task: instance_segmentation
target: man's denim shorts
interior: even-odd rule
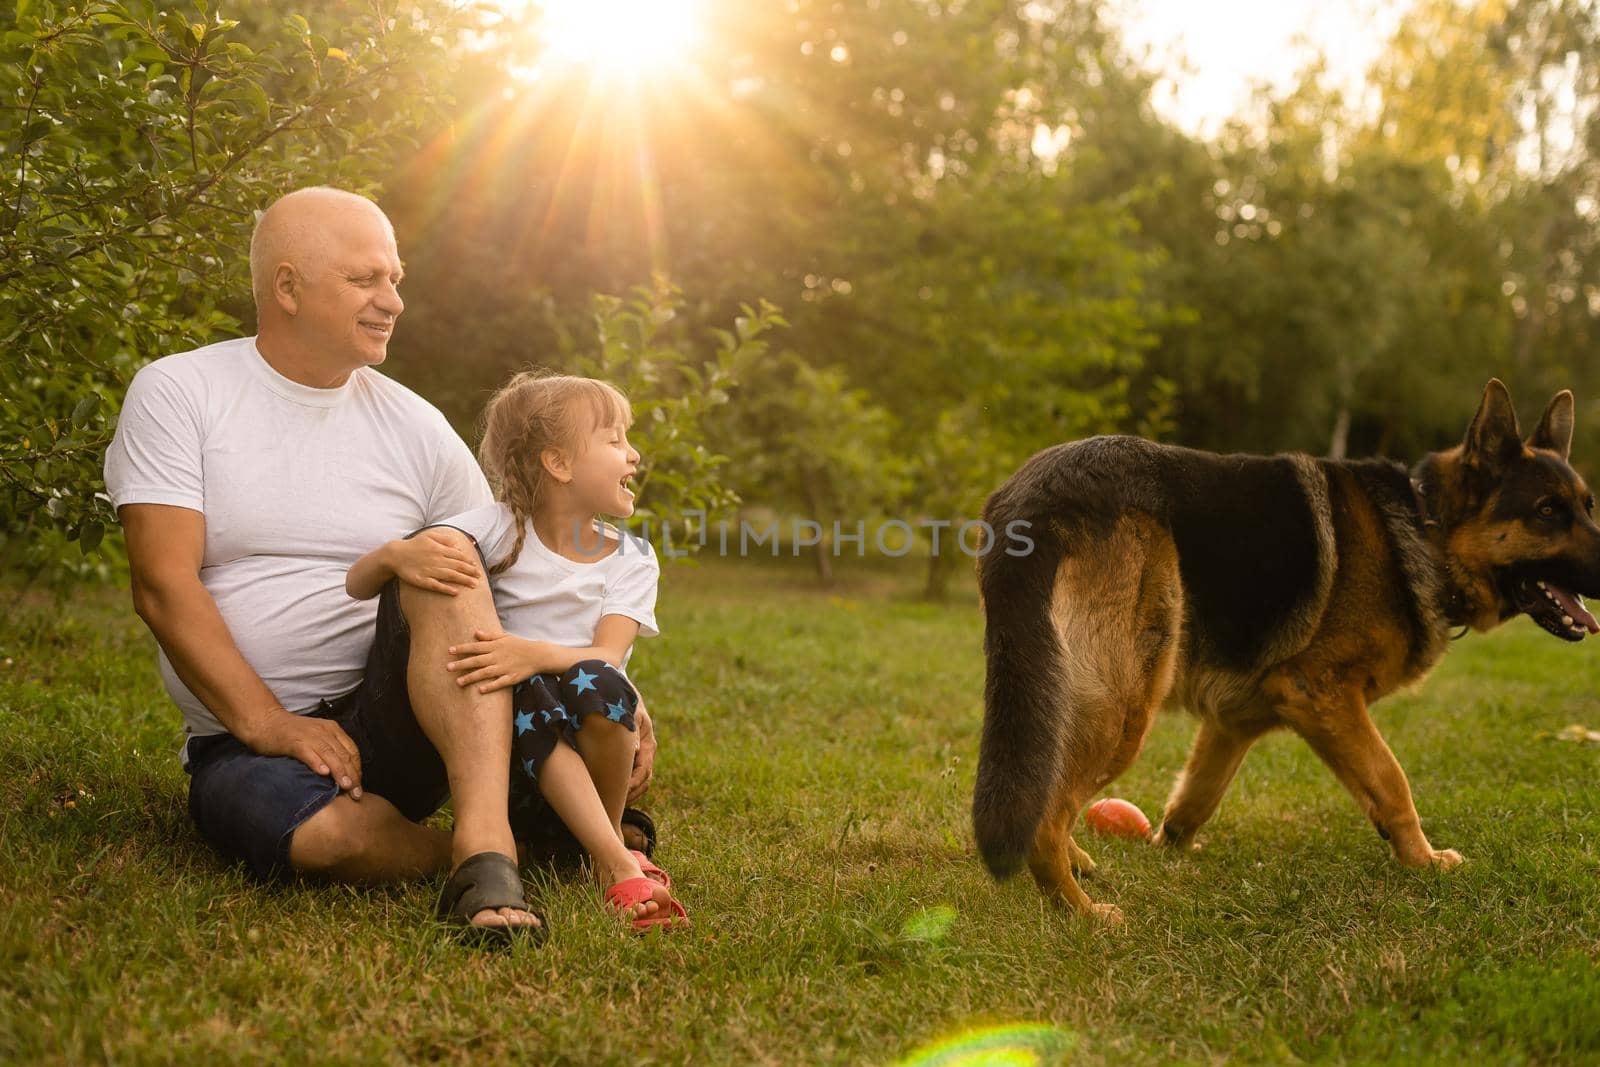
[[[289,874],[289,847],[294,830],[338,796],[339,788],[331,778],[319,775],[296,758],[258,756],[229,734],[190,737],[187,743],[190,812],[202,836],[223,854],[244,861],[255,875],[264,879]],[[438,810],[448,796],[448,782],[443,761],[416,721],[405,686],[411,633],[400,609],[397,583],[391,581],[381,595],[374,644],[369,654],[364,680],[356,690],[320,705],[311,715],[337,721],[358,748],[361,760],[363,793],[383,796],[408,818],[418,822]]]

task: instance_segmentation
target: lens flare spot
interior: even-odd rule
[[[920,909],[909,917],[902,926],[901,935],[902,939],[935,943],[943,941],[956,918],[956,909],[947,905],[939,905],[933,907]]]
[[[972,1030],[946,1038],[917,1050],[896,1063],[893,1067],[1054,1067],[1077,1045],[1077,1035],[1071,1031],[1047,1024],[1011,1024]]]

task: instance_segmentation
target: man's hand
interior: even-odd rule
[[[475,553],[451,543],[451,539],[438,529],[426,529],[408,539],[392,542],[387,547],[390,568],[401,581],[414,587],[455,596],[463,589],[474,587],[481,575],[478,558]]]
[[[288,756],[299,760],[318,774],[330,776],[353,797],[360,798],[361,767],[357,747],[336,723],[294,715],[283,709],[277,698],[243,658],[212,597],[199,578],[204,553],[205,522],[203,513],[182,507],[150,504],[130,504],[118,509],[127,547],[135,608],[163,648],[181,680],[230,733],[257,754]]]
[[[541,643],[526,640],[506,633],[478,630],[474,632],[475,641],[449,647],[450,655],[460,657],[445,664],[448,670],[457,674],[456,683],[460,686],[476,684],[481,694],[512,686],[539,672],[538,648]]]
[[[657,745],[650,717],[642,702],[636,708],[635,714],[639,743],[634,759],[634,765],[630,778],[626,802],[630,804],[647,792],[652,778]]]
[[[257,754],[265,756],[286,756],[298,759],[317,774],[330,777],[356,800],[362,798],[360,754],[355,744],[336,722],[296,715],[280,709],[238,739]]]

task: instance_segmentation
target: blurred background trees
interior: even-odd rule
[[[0,15],[0,85],[5,99],[0,206],[0,557],[6,568],[82,573],[114,521],[98,472],[128,380],[147,360],[236,333],[249,305],[247,246],[255,212],[288,187],[327,182],[374,193],[445,100],[430,89],[430,74],[454,61],[442,45],[463,19],[448,3],[407,5],[403,15],[352,2],[324,5],[317,25],[263,3],[240,4],[225,13],[198,2],[179,14],[140,3],[22,3]]]
[[[0,503],[7,565],[64,566],[110,528],[97,467],[125,381],[143,361],[251,328],[244,255],[253,211],[287,188],[326,180],[375,193],[396,221],[408,273],[406,314],[386,369],[440,405],[471,441],[481,400],[507,373],[529,363],[610,374],[628,387],[641,414],[653,517],[755,506],[829,525],[896,515],[928,531],[974,517],[987,493],[1033,450],[1086,433],[1137,432],[1198,447],[1411,458],[1457,439],[1489,374],[1504,376],[1530,417],[1558,387],[1579,393],[1579,465],[1599,447],[1600,29],[1593,0],[1415,0],[1371,73],[1362,100],[1345,99],[1318,65],[1205,138],[1172,126],[1150,104],[1156,75],[1129,59],[1107,7],[1093,0],[885,0],[702,4],[700,43],[668,78],[555,59],[539,5],[339,0],[289,15],[281,2],[147,4],[32,1],[0,15],[6,101],[0,204],[0,337],[6,337],[0,415]],[[961,559],[945,545],[926,565],[935,596]]]

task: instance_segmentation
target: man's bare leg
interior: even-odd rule
[[[291,841],[290,864],[298,872],[340,881],[376,883],[429,877],[450,869],[452,857],[451,833],[410,821],[384,798],[368,793],[357,803],[344,794],[297,828]],[[519,862],[526,862],[519,843]]]
[[[484,583],[451,596],[400,584],[400,606],[411,633],[407,680],[412,707],[417,721],[442,758],[447,771],[455,818],[451,844],[451,867],[481,852],[497,852],[515,861],[517,854],[508,819],[509,771],[512,731],[510,690],[480,693],[475,686],[459,686],[447,667],[450,645],[472,640],[475,629],[494,630],[499,626],[488,586]],[[532,912],[503,908],[476,913],[473,923],[492,926],[537,924]]]
[[[376,882],[429,876],[447,868],[451,862],[451,834],[412,822],[383,797],[368,793],[358,802],[344,792],[295,830],[290,842],[290,865],[299,872],[350,882]]]

